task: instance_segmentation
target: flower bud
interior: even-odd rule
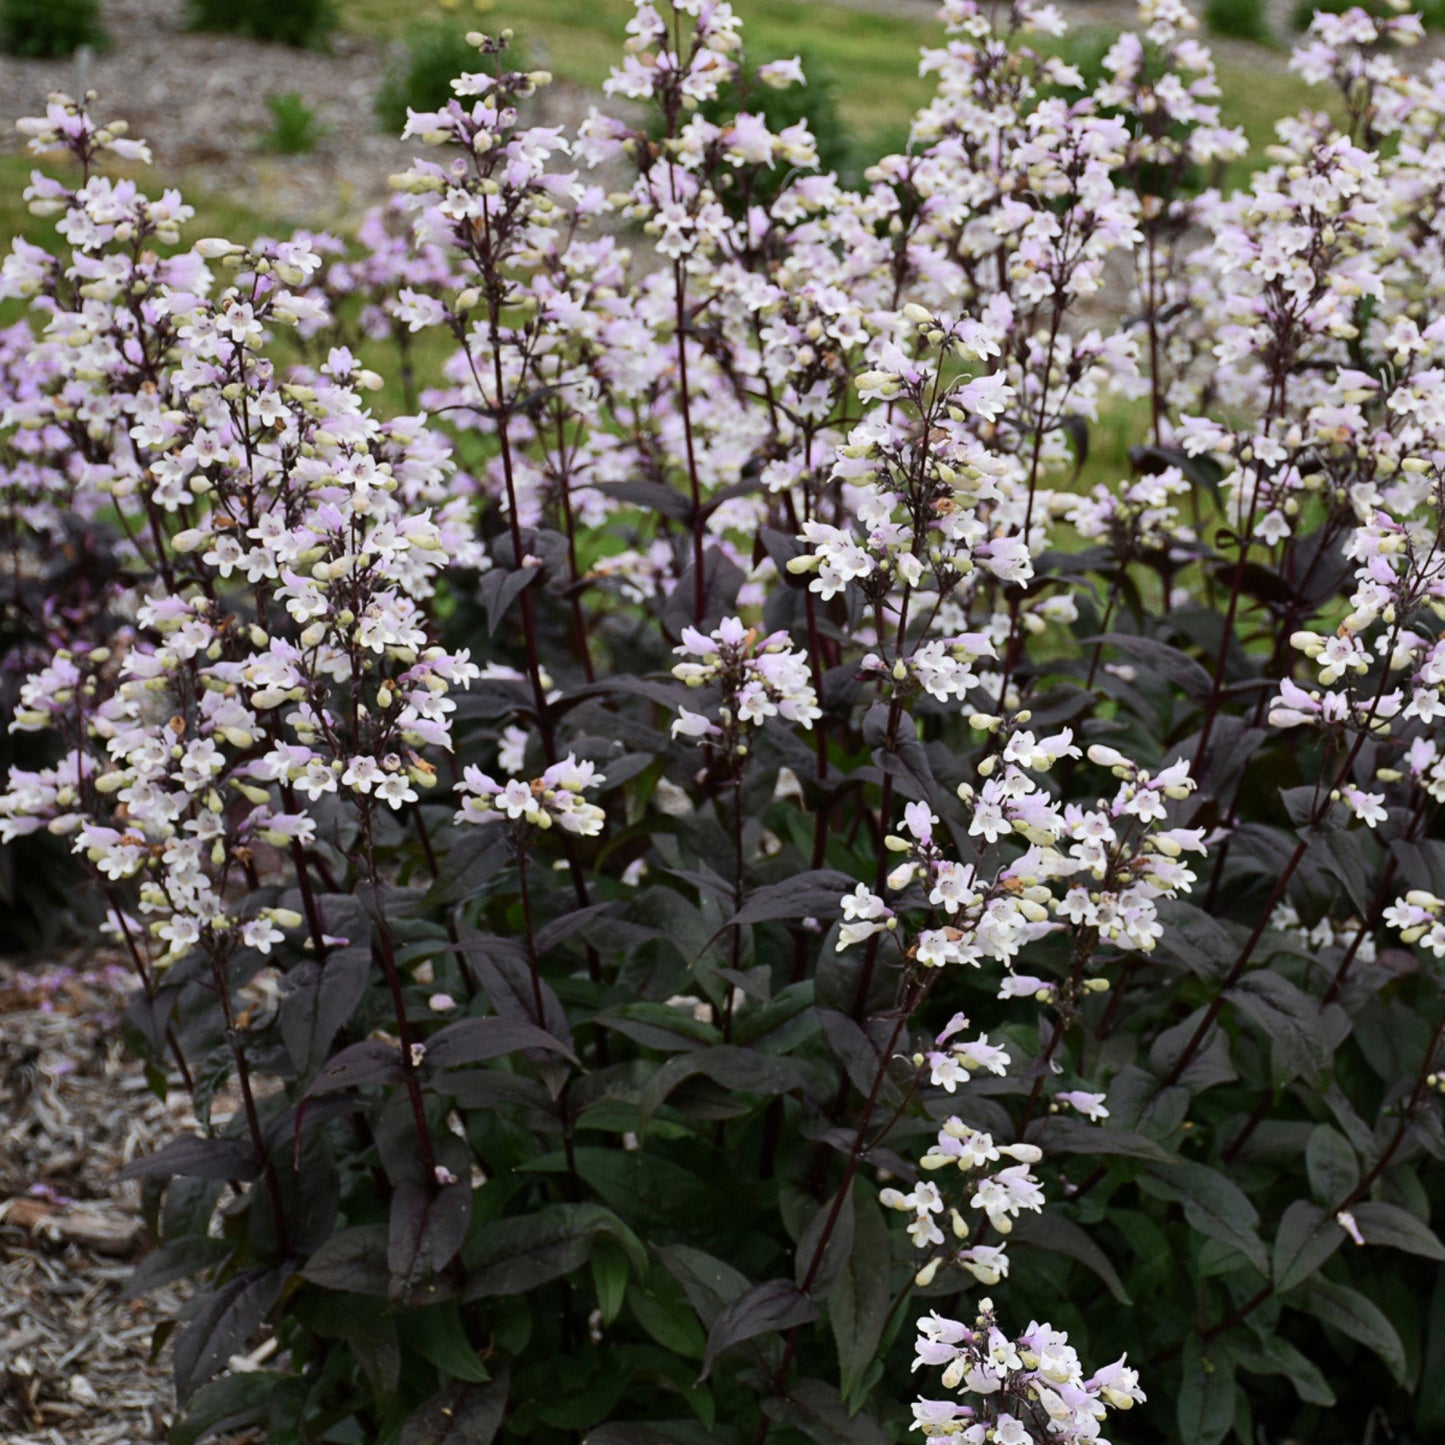
[[[1129,760],[1115,749],[1099,744],[1094,744],[1087,749],[1087,758],[1098,766],[1112,768],[1129,766]]]

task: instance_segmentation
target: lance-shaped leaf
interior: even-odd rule
[[[178,1396],[184,1399],[221,1370],[267,1316],[278,1297],[288,1271],[284,1268],[256,1268],[238,1274],[194,1300],[189,1318],[175,1339],[174,1370]]]
[[[535,933],[535,948],[539,956],[558,946],[568,938],[585,929],[617,907],[612,901],[606,901],[575,909],[542,925]],[[609,763],[608,778],[610,784],[614,785],[619,781]]]
[[[393,1196],[387,1239],[387,1263],[391,1277],[390,1296],[397,1300],[408,1300],[428,1278],[445,1268],[456,1255],[467,1232],[472,1212],[473,1196],[469,1179],[458,1179],[437,1189],[402,1181]]]
[[[1276,1237],[1273,1254],[1272,1275],[1276,1292],[1285,1293],[1313,1275],[1335,1252],[1346,1239],[1346,1231],[1323,1208],[1303,1200],[1292,1203],[1284,1212]]]
[[[292,988],[282,1001],[279,1014],[282,1036],[293,1063],[304,1078],[320,1068],[339,1030],[349,1021],[362,1000],[371,975],[372,960],[369,948],[354,946],[331,952],[323,965],[309,960],[287,977]]]
[[[723,1310],[710,1330],[700,1380],[708,1377],[718,1357],[729,1349],[746,1341],[808,1323],[818,1317],[819,1306],[790,1280],[776,1279],[754,1286]]]
[[[1206,704],[1212,694],[1213,683],[1209,673],[1195,660],[1174,646],[1155,639],[1125,633],[1107,633],[1080,639],[1080,646],[1108,645],[1114,648],[1128,658],[1144,664],[1148,672],[1173,684],[1195,703]]]
[[[795,920],[807,917],[832,918],[840,916],[842,896],[854,892],[858,880],[836,869],[819,869],[800,873],[784,881],[753,890],[725,926],[732,926],[778,920]]]
[[[307,1090],[305,1098],[310,1099],[356,1087],[395,1084],[404,1077],[401,1049],[395,1044],[381,1039],[366,1039],[344,1048],[327,1063]]]
[[[866,1098],[872,1093],[875,1079],[880,1068],[886,1069],[893,1059],[883,1057],[881,1045],[847,1014],[834,1009],[819,1009],[816,1016],[832,1053],[842,1064],[853,1085]],[[901,1097],[899,1085],[885,1075],[879,1098],[884,1107],[894,1107]],[[901,1035],[895,1052],[906,1056],[910,1052],[906,1035]],[[899,1060],[897,1067],[907,1081],[912,1079],[912,1067]]]
[[[388,1226],[376,1223],[353,1226],[340,1230],[323,1243],[312,1255],[300,1273],[306,1279],[329,1290],[368,1296],[385,1297],[391,1279],[387,1261],[388,1247]]]
[[[452,1297],[438,1304],[410,1310],[397,1316],[400,1325],[399,1338],[409,1350],[413,1350],[452,1379],[477,1384],[487,1383],[492,1376],[479,1351],[469,1338],[459,1301]]]
[[[796,1382],[785,1395],[768,1398],[763,1403],[763,1411],[770,1419],[799,1431],[818,1445],[888,1445],[891,1438],[874,1419],[866,1415],[851,1416],[835,1388],[822,1380],[804,1379]]]
[[[1352,1212],[1361,1235],[1368,1244],[1389,1246],[1435,1261],[1445,1260],[1445,1245],[1429,1227],[1406,1209],[1388,1202],[1367,1200],[1353,1206]]]
[[[401,1445],[489,1445],[496,1435],[505,1413],[509,1384],[508,1368],[503,1364],[492,1380],[484,1384],[462,1383],[449,1386],[410,1416],[402,1430]]]
[[[256,1371],[230,1375],[204,1384],[188,1401],[167,1438],[170,1445],[193,1445],[222,1434],[229,1435],[263,1423],[287,1408],[282,1402],[291,1396],[295,1409],[301,1402],[293,1398],[305,1392],[301,1380],[273,1372]]]
[[[614,1213],[593,1203],[552,1204],[530,1215],[505,1218],[488,1225],[468,1252],[472,1265],[464,1288],[464,1299],[521,1294],[541,1284],[564,1276],[588,1262],[596,1238],[608,1238],[620,1244],[639,1275],[647,1272],[646,1252],[632,1230]]]
[[[175,1280],[199,1275],[220,1263],[231,1253],[232,1246],[225,1241],[202,1235],[187,1235],[170,1241],[146,1257],[125,1282],[122,1291],[122,1298],[138,1298]]]
[[[457,837],[439,863],[439,871],[426,900],[429,904],[455,903],[478,895],[502,876],[510,863],[510,848],[505,827],[488,826],[468,829]]]
[[[1203,1233],[1235,1248],[1262,1274],[1268,1271],[1268,1254],[1257,1232],[1259,1215],[1247,1197],[1231,1180],[1202,1164],[1181,1161],[1170,1165],[1149,1165],[1145,1172],[1152,1191],[1178,1201],[1191,1225]]]
[[[155,1153],[132,1161],[121,1170],[121,1178],[155,1177],[160,1178],[183,1177],[200,1179],[250,1181],[258,1177],[260,1171],[252,1144],[238,1139],[185,1136],[171,1141]]]
[[[1337,1205],[1351,1194],[1360,1178],[1358,1160],[1354,1150],[1343,1136],[1329,1125],[1321,1123],[1311,1131],[1306,1150],[1306,1166],[1311,1188],[1317,1202],[1328,1207]]]
[[[710,1330],[725,1309],[744,1294],[749,1287],[747,1278],[733,1266],[689,1245],[654,1246],[665,1269],[682,1288],[699,1319]]]
[[[554,1038],[570,1045],[571,1033],[567,1014],[551,984],[539,979],[543,1008],[543,1019],[535,1018],[536,1001],[532,973],[525,951],[514,942],[473,933],[464,936],[463,953],[479,977],[496,1015],[502,1019],[539,1025]]]
[[[488,1061],[527,1049],[537,1049],[560,1054],[576,1061],[568,1046],[532,1023],[490,1016],[463,1019],[445,1027],[426,1041],[426,1064],[433,1069],[447,1069]]]
[[[1175,1156],[1154,1140],[1125,1128],[1113,1127],[1109,1124],[1087,1123],[1080,1119],[1062,1114],[1048,1117],[1029,1135],[1030,1141],[1039,1145],[1047,1156],[1066,1154],[1111,1155],[1167,1164],[1174,1162]]]
[[[692,510],[691,499],[683,493],[661,483],[644,480],[610,481],[597,483],[595,489],[633,506],[681,521],[688,518]]]
[[[1184,1343],[1182,1378],[1176,1408],[1180,1440],[1191,1445],[1218,1445],[1233,1424],[1235,1405],[1235,1379],[1232,1358],[1217,1345],[1207,1346],[1198,1336],[1192,1335]]]
[[[1288,1303],[1304,1310],[1322,1322],[1370,1349],[1383,1361],[1397,1382],[1404,1383],[1407,1362],[1404,1346],[1396,1329],[1378,1307],[1357,1291],[1317,1276],[1309,1280],[1295,1292]]]
[[[1330,1407],[1336,1403],[1336,1396],[1322,1372],[1295,1347],[1277,1336],[1272,1335],[1257,1343],[1255,1348],[1242,1347],[1236,1339],[1231,1345],[1241,1369],[1258,1374],[1279,1374],[1289,1378],[1301,1400],[1307,1403]]]
[[[540,568],[524,567],[511,570],[496,567],[483,574],[476,586],[484,606],[489,634],[495,635],[499,624],[503,621],[513,601],[539,574]]]
[[[855,1228],[854,1197],[851,1190],[835,1205],[834,1197],[827,1197],[817,1208],[799,1241],[794,1257],[794,1277],[800,1289],[804,1289],[813,1298],[821,1301],[827,1298],[852,1252]],[[819,1258],[815,1269],[813,1263],[815,1256]]]
[[[1016,1223],[1013,1237],[1021,1243],[1051,1251],[1075,1260],[1096,1274],[1120,1304],[1129,1305],[1131,1300],[1111,1261],[1085,1230],[1054,1208],[1038,1214],[1023,1214]]]
[[[621,1034],[648,1048],[663,1052],[675,1052],[695,1049],[700,1045],[721,1043],[722,1033],[711,1023],[695,1019],[691,1014],[665,1004],[640,1000],[619,1005],[596,1018],[598,1024]]]
[[[762,1095],[778,1095],[803,1086],[807,1077],[804,1067],[796,1060],[767,1055],[754,1050],[731,1045],[717,1045],[709,1048],[694,1050],[667,1060],[648,1081],[639,1100],[639,1117],[645,1124],[675,1089],[687,1079],[702,1075],[730,1090]]]
[[[1247,974],[1224,995],[1260,1028],[1271,1047],[1271,1070],[1278,1083],[1299,1076],[1312,1086],[1320,1088],[1332,1063],[1334,1050],[1324,1029],[1319,1003],[1279,974],[1264,968]]]
[[[843,1396],[851,1405],[877,1355],[890,1303],[890,1285],[888,1264],[891,1258],[891,1243],[888,1228],[873,1190],[861,1180],[855,1180],[853,1206],[853,1247],[826,1303],[835,1342]]]

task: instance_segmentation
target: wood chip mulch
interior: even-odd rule
[[[139,1185],[116,1179],[123,1164],[153,1150],[183,1128],[188,1113],[182,1093],[163,1103],[148,1090],[140,1065],[119,1040],[118,1018],[132,983],[118,963],[91,955],[59,966],[25,970],[0,962],[0,1445],[129,1445],[164,1440],[175,1410],[167,1354],[150,1359],[155,1326],[175,1314],[184,1294],[179,1288],[164,1289],[143,1301],[124,1298],[124,1283],[150,1245],[141,1220]]]

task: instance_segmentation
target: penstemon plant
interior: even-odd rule
[[[191,209],[125,176],[149,156],[87,98],[58,97],[21,132],[70,167],[31,179],[31,211],[58,219],[53,250],[15,241],[0,286],[31,320],[0,334],[0,473],[10,626],[26,640],[11,727],[31,748],[0,796],[0,838],[53,835],[89,870],[104,930],[138,981],[127,1023],[157,1092],[187,1091],[195,1127],[137,1162],[156,1245],[132,1286],[198,1282],[174,1336],[179,1445],[246,1427],[280,1442],[590,1441],[590,1445],[874,1445],[912,1430],[978,1445],[1125,1440],[1431,1439],[1445,1413],[1426,1383],[1445,1360],[1445,1247],[1429,1225],[1445,1155],[1445,852],[1436,812],[1444,798],[1445,412],[1439,407],[1445,66],[1402,67],[1417,16],[1319,15],[1293,63],[1333,106],[1285,120],[1245,191],[1218,188],[1245,141],[1221,123],[1213,62],[1181,0],[1146,0],[1091,86],[1057,51],[1064,21],[1049,4],[945,0],[934,98],[855,190],[819,170],[813,136],[722,101],[807,82],[797,61],[749,67],[739,20],[722,0],[639,0],[605,101],[572,130],[529,123],[545,74],[508,68],[508,36],[483,37],[448,106],[407,119],[421,154],[356,236],[181,243]],[[115,560],[79,598],[50,585],[43,557],[73,526],[110,529]],[[1100,418],[1134,428],[1126,455],[1089,458]]]

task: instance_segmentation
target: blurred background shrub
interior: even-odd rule
[[[322,46],[337,23],[335,0],[187,0],[187,21],[191,29],[239,34],[257,40],[308,48]]]
[[[1263,0],[1207,0],[1204,13],[1205,23],[1210,33],[1215,36],[1263,43],[1271,41],[1271,32]]]
[[[71,54],[83,44],[98,48],[104,45],[106,36],[99,12],[98,0],[0,0],[0,51],[22,58],[60,58]]]

